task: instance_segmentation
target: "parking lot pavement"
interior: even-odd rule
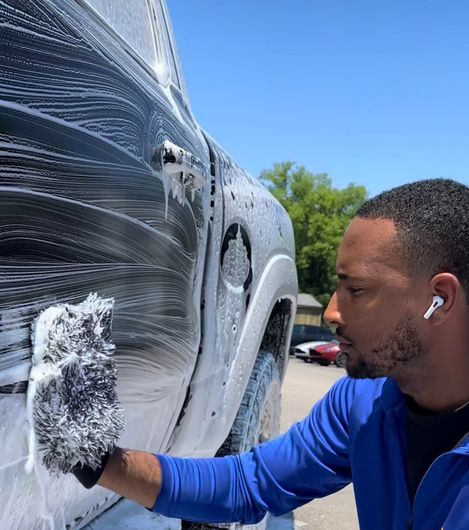
[[[324,367],[314,363],[310,364],[305,363],[301,360],[291,357],[286,377],[282,389],[282,404],[281,427],[282,431],[286,431],[292,424],[306,416],[315,402],[323,396],[336,380],[345,375],[345,370],[332,366]],[[294,511],[293,516],[289,521],[274,521],[281,526],[272,526],[272,522],[268,525],[268,530],[287,530],[291,529],[314,530],[329,530],[333,528],[337,530],[355,530],[359,529],[354,500],[353,488],[350,486],[323,499],[318,499]]]

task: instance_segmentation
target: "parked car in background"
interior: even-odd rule
[[[317,341],[302,344],[295,346],[295,356],[300,359],[306,362],[316,362],[321,365],[326,366],[333,364],[339,367],[344,367],[345,365],[346,358],[344,353],[340,351],[339,345],[338,341],[335,340],[328,342]]]
[[[25,403],[31,362],[31,326],[38,314],[51,305],[82,302],[90,292],[115,300],[112,324],[118,370],[118,394],[128,423],[119,446],[183,456],[205,457],[238,453],[279,434],[280,389],[288,361],[288,348],[296,310],[297,280],[292,224],[284,208],[256,179],[251,177],[202,129],[192,113],[164,0],[7,0],[1,3],[0,60],[0,272],[0,530],[81,529],[120,499],[105,488],[84,489],[72,476],[50,476],[38,460],[33,474],[26,474],[28,428]],[[207,528],[190,523],[190,528]],[[124,521],[115,528],[128,527]]]
[[[312,349],[322,345],[326,345],[330,343],[330,341],[312,341],[296,345],[293,350],[294,356],[299,359],[305,360],[305,362],[309,362],[310,358],[310,353]]]
[[[290,344],[290,354],[295,355],[295,348],[297,345],[309,342],[329,342],[336,339],[335,335],[329,328],[322,326],[308,325],[296,324],[293,328],[291,341]]]

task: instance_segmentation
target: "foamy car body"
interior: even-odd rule
[[[31,357],[30,326],[42,309],[61,302],[78,303],[91,292],[115,299],[113,330],[119,373],[118,389],[128,424],[120,445],[146,450],[170,452],[179,455],[209,456],[215,454],[231,431],[260,350],[269,353],[282,377],[285,369],[297,291],[292,226],[284,210],[265,189],[239,167],[198,125],[189,108],[165,4],[157,0],[120,1],[108,0],[38,0],[34,2],[5,1],[0,8],[1,27],[0,90],[0,318],[0,528],[80,528],[117,500],[115,496],[98,487],[86,492],[71,476],[50,477],[38,462],[30,476],[24,472],[27,450],[28,425],[25,418],[25,397]]]

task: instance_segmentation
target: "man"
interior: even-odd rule
[[[390,190],[366,202],[348,227],[337,255],[338,285],[323,318],[337,329],[349,376],[339,381],[302,422],[293,426],[288,433],[241,456],[209,459],[185,459],[117,449],[96,473],[84,468],[77,476],[89,486],[99,479],[99,484],[165,515],[195,520],[257,522],[268,511],[279,516],[317,497],[326,496],[353,481],[361,529],[375,530],[412,528],[417,529],[469,529],[469,188],[453,181],[437,179],[417,182]]]

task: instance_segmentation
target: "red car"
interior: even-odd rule
[[[335,341],[332,341],[325,344],[319,345],[309,350],[310,354],[308,360],[317,362],[321,365],[327,366],[333,363],[339,367],[345,367],[346,358],[344,353],[340,351],[339,343]]]

